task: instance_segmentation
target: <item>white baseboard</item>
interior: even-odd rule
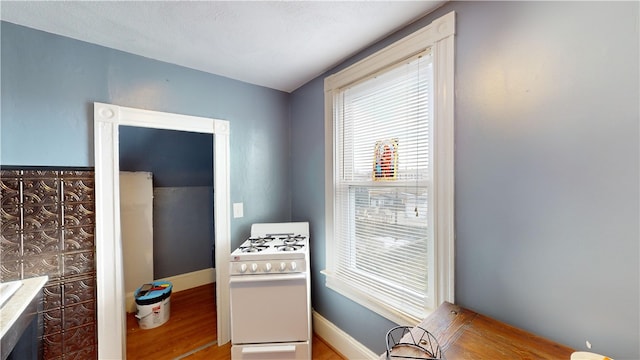
[[[172,290],[173,292],[177,292],[208,284],[215,282],[216,277],[216,273],[214,268],[208,268],[201,270],[192,272],[178,275],[166,278],[160,279],[159,280],[167,281],[171,282],[173,287]]]
[[[156,280],[157,281],[168,281],[172,283],[172,292],[177,292],[208,284],[215,282],[216,274],[214,267],[205,269]],[[125,304],[127,312],[136,312],[136,307],[134,299],[134,291],[126,294]]]
[[[380,355],[376,354],[346,333],[328,320],[323,317],[318,313],[314,311],[313,314],[313,329],[315,333],[330,344],[336,350],[348,359],[358,360],[362,360],[366,359],[371,360],[376,360],[380,358]]]

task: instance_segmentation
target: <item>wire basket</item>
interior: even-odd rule
[[[387,344],[386,357],[388,360],[395,359],[417,359],[440,360],[445,360],[442,349],[433,334],[418,326],[414,327],[402,326],[398,326],[388,331],[386,338]],[[405,354],[393,354],[395,348],[397,350],[403,347],[408,349],[402,352]]]

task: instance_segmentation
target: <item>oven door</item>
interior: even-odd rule
[[[307,278],[305,273],[287,274],[243,275],[230,277],[230,299],[231,339],[233,344],[248,344],[277,343],[309,341],[310,327],[310,306],[307,296]]]

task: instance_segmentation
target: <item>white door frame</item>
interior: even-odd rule
[[[215,252],[216,268],[217,340],[219,345],[230,342],[229,297],[228,281],[229,277],[230,231],[229,122],[223,120],[182,115],[130,108],[95,102],[94,107],[94,125],[96,228],[97,319],[98,359],[126,359],[126,322],[122,251],[120,227],[119,180],[119,125],[174,130],[213,134],[214,138],[213,152]]]

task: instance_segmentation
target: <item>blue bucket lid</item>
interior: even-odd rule
[[[163,300],[167,298],[171,295],[172,287],[171,283],[167,281],[156,281],[151,283],[152,288],[148,291],[141,293],[142,286],[137,289],[134,294],[135,302],[139,305],[149,305]]]

